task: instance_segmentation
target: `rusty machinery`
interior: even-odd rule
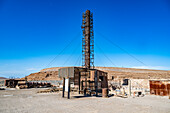
[[[150,87],[150,94],[153,95],[168,96],[170,95],[170,80],[151,80],[149,81]]]
[[[47,82],[49,83],[35,82],[29,82],[25,80],[19,79],[9,79],[5,80],[5,81],[4,85],[10,88],[16,88],[16,86],[19,86],[21,88],[30,88],[45,87],[51,87],[52,86],[51,83]]]
[[[71,89],[70,84],[74,84],[74,88],[78,89],[79,94],[89,95],[93,94],[97,96],[98,96],[99,92],[101,95],[103,87],[104,88],[107,89],[108,87],[107,72],[105,72],[95,69],[90,69],[78,67],[63,67],[58,70],[59,77],[62,78],[63,78],[63,94],[62,96],[63,98],[66,90],[68,93],[68,100],[70,97],[70,93]]]
[[[83,67],[88,69],[92,68],[93,70],[94,66],[94,40],[93,25],[93,13],[92,13],[88,10],[87,9],[85,13],[83,13],[82,27],[81,25],[81,27],[83,32],[82,45],[82,65]]]
[[[90,95],[93,94],[97,96],[98,96],[98,93],[101,93],[103,88],[107,89],[108,87],[107,73],[96,69],[94,69],[94,43],[93,24],[93,14],[88,10],[84,13],[83,14],[82,26],[81,27],[83,32],[82,45],[82,67],[70,67],[60,68],[58,71],[60,79],[61,78],[63,78],[63,92],[62,96],[63,98],[66,90],[68,92],[68,96],[66,97],[70,98],[70,93],[71,89],[70,84],[73,83],[76,88],[77,86],[79,93],[83,93],[85,96],[88,92]]]

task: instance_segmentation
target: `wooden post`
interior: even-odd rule
[[[81,81],[80,71],[79,73],[79,95],[80,93],[80,85],[81,87],[80,83],[81,85],[80,79]]]
[[[65,86],[65,78],[63,76],[63,88],[62,97],[64,98]]]
[[[84,96],[86,96],[87,84],[87,73],[85,76],[85,87],[84,92]],[[86,73],[86,72],[85,71],[85,73]]]
[[[83,90],[83,79],[81,82],[81,90]]]
[[[131,96],[131,80],[129,78],[128,82],[129,90],[129,96]]]
[[[68,99],[70,99],[70,78],[68,78]]]
[[[84,96],[86,96],[86,87],[84,90]]]
[[[87,75],[85,71],[85,88],[87,88]]]
[[[96,70],[95,72],[95,85],[96,97],[98,96],[98,75],[96,74],[98,74]]]

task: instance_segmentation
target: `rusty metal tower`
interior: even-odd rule
[[[94,67],[94,40],[93,25],[93,13],[89,11],[91,10],[85,10],[87,11],[83,13],[82,27],[81,25],[81,27],[83,32],[82,45],[82,67],[89,69],[93,69]]]

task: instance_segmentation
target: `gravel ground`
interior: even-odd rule
[[[72,99],[61,98],[61,93],[35,93],[38,91],[43,89],[23,89],[21,90],[0,90],[0,113],[67,113],[65,112],[74,113],[138,113],[170,113],[170,99],[167,98],[169,97],[153,96],[136,97],[134,98],[130,97],[130,98],[113,97],[107,98],[96,97],[70,98]]]

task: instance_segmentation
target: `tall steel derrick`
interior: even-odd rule
[[[92,13],[88,10],[87,9],[85,13],[83,13],[82,27],[81,25],[81,27],[83,32],[82,45],[82,67],[89,69],[91,68],[92,70],[94,67],[94,40],[93,25],[93,13]]]

